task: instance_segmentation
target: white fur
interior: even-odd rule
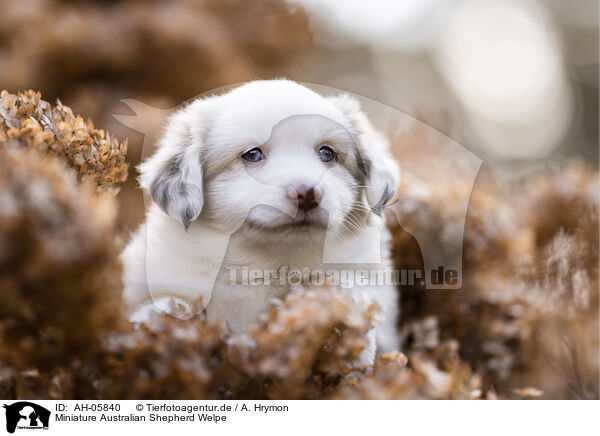
[[[160,308],[179,316],[189,316],[204,311],[210,321],[223,321],[232,332],[243,332],[251,325],[259,323],[274,299],[283,298],[290,290],[290,285],[231,286],[229,267],[240,266],[262,270],[276,270],[283,266],[293,269],[309,268],[326,270],[336,266],[348,269],[374,269],[389,266],[389,237],[383,221],[370,207],[381,209],[397,187],[400,172],[389,154],[387,140],[374,130],[357,101],[345,95],[326,98],[290,80],[253,81],[223,95],[196,100],[173,115],[155,154],[140,166],[141,186],[154,197],[146,222],[135,234],[123,253],[125,297],[129,314],[137,320],[154,300]],[[361,363],[371,363],[376,353],[389,351],[399,346],[395,325],[398,312],[397,291],[393,286],[378,285],[339,289],[359,301],[377,303],[382,310],[376,333],[369,333],[370,347],[362,354]],[[288,195],[289,187],[299,183],[317,186],[323,194],[318,208],[302,214]],[[325,142],[338,152],[339,162],[326,163],[318,158],[317,151]],[[242,160],[241,154],[254,147],[261,147],[266,155],[264,161],[253,163]],[[309,224],[301,227],[296,224],[305,219]]]

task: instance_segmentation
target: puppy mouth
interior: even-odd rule
[[[304,220],[290,223],[288,226],[291,227],[305,227],[310,226],[315,224],[305,219]]]
[[[285,231],[296,230],[300,231],[304,230],[321,229],[325,229],[326,225],[317,222],[306,220],[300,221],[294,221],[287,223],[279,224],[261,223],[249,221],[247,222],[247,226],[253,229],[265,231]]]
[[[320,219],[307,216],[304,214],[295,218],[285,222],[278,221],[272,222],[260,222],[252,220],[247,220],[247,226],[253,229],[267,231],[306,231],[315,229],[326,229],[327,224]]]

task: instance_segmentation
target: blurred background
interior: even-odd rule
[[[253,79],[282,77],[346,90],[375,100],[410,115],[458,142],[484,160],[485,166],[503,169],[503,175],[526,172],[575,155],[597,167],[598,157],[598,2],[594,0],[561,1],[479,0],[371,0],[367,8],[359,0],[168,0],[31,0],[23,2],[0,0],[0,87],[13,92],[30,88],[41,91],[44,99],[53,102],[56,98],[121,137],[129,138],[129,161],[140,159],[142,136],[114,120],[111,113],[129,113],[119,100],[130,97],[156,107],[171,108],[192,97],[216,88]],[[131,229],[140,222],[139,213],[123,218],[124,225]],[[410,134],[403,142],[411,142]]]
[[[403,287],[401,333],[412,374],[439,389],[439,379],[454,387],[464,384],[462,361],[478,381],[479,388],[468,387],[471,398],[598,398],[598,52],[598,0],[521,0],[199,0],[0,0],[0,88],[13,93],[32,88],[54,105],[57,98],[97,126],[129,140],[129,178],[118,195],[118,237],[121,241],[143,220],[144,202],[136,183],[134,166],[161,129],[166,113],[184,101],[217,88],[251,80],[284,77],[311,84],[324,91],[344,90],[360,96],[374,122],[387,133],[404,175],[399,197],[392,210],[400,222],[391,223],[396,267],[422,269],[425,250],[463,265],[463,289],[459,292]],[[391,373],[374,392],[367,384],[361,396],[381,398],[458,398],[444,389],[423,394]],[[137,115],[132,129],[117,121],[113,114]],[[464,231],[464,253],[448,247]],[[12,390],[15,397],[36,397],[41,392]],[[54,266],[40,261],[40,269],[54,271]],[[142,101],[133,108],[120,100]],[[27,319],[33,336],[40,330]],[[58,277],[56,288],[69,290]],[[396,382],[409,391],[390,389]],[[9,267],[7,280],[16,279]],[[69,309],[67,319],[80,311]],[[111,279],[118,284],[118,272]]]

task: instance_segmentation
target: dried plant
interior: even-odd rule
[[[286,61],[309,46],[312,38],[306,15],[298,8],[291,10],[286,3],[275,0],[168,0],[103,2],[99,1],[72,2],[61,0],[35,0],[17,5],[10,0],[0,0],[0,38],[4,39],[5,50],[0,51],[0,84],[11,90],[34,86],[53,98],[66,97],[65,102],[81,104],[79,110],[92,109],[87,113],[95,117],[107,115],[107,105],[126,92],[128,97],[166,96],[177,104],[201,92],[267,75],[284,74]],[[93,95],[94,104],[85,101]]]
[[[1,339],[0,358],[15,369],[24,370],[35,368],[43,370],[86,356],[99,344],[103,333],[117,328],[119,324],[121,269],[116,245],[113,239],[116,209],[114,198],[106,194],[98,194],[87,185],[78,185],[73,173],[61,161],[28,149],[0,150],[0,325]]]
[[[402,286],[404,349],[410,356],[411,352],[434,349],[449,340],[458,340],[460,357],[482,376],[484,391],[492,390],[505,397],[520,397],[525,387],[534,387],[546,398],[598,398],[598,174],[575,161],[554,172],[531,176],[512,187],[501,189],[488,181],[476,185],[471,196],[464,235],[463,286],[460,291],[436,291],[417,286]],[[444,249],[439,237],[454,228],[452,201],[443,201],[465,186],[459,182],[453,185],[437,184],[427,186],[434,194],[420,198],[411,197],[409,189],[400,195],[399,209],[405,202],[411,204],[411,210],[433,236],[423,249]],[[423,268],[421,247],[405,232],[396,226],[393,233],[396,264],[401,268]]]
[[[120,142],[113,136],[100,129],[96,129],[91,120],[84,121],[82,117],[74,116],[72,110],[58,101],[54,107],[42,99],[40,93],[31,90],[13,95],[4,90],[0,96],[0,148],[32,148],[46,154],[63,158],[70,167],[75,169],[80,180],[87,181],[99,189],[113,188],[117,184],[126,180],[128,167],[125,161],[127,142]]]

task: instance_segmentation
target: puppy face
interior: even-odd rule
[[[251,82],[224,95],[196,101],[173,116],[156,154],[140,167],[142,186],[149,191],[154,201],[169,215],[189,227],[198,217],[224,232],[231,233],[241,230],[239,234],[256,242],[276,241],[294,244],[322,238],[324,230],[340,236],[359,231],[371,210],[380,211],[394,194],[399,176],[397,167],[388,155],[386,140],[374,131],[356,101],[345,96],[325,98],[293,82],[278,80]]]
[[[322,115],[291,115],[275,124],[265,141],[259,130],[264,127],[258,123],[259,129],[248,130],[249,138],[232,144],[219,128],[215,128],[216,135],[210,135],[205,160],[214,163],[206,172],[205,197],[205,217],[227,231],[235,231],[241,224],[244,236],[263,239],[275,237],[292,239],[318,237],[326,230],[338,232],[352,228],[365,214],[367,207],[360,196],[365,177],[356,164],[356,137],[342,125]]]

